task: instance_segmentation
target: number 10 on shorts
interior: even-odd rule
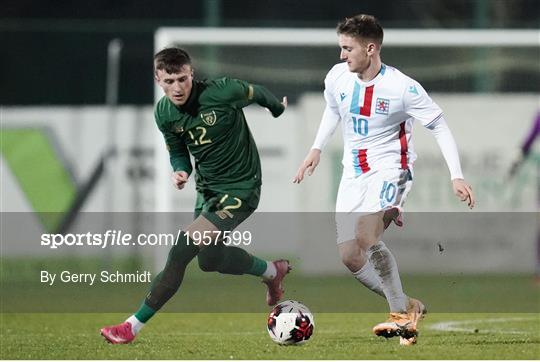
[[[381,203],[386,202],[386,203],[390,203],[393,201],[395,197],[397,192],[397,187],[392,183],[387,182],[389,181],[384,181],[384,183],[381,190],[380,197]]]

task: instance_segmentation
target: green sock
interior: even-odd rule
[[[267,262],[255,256],[252,256],[253,260],[253,263],[250,269],[246,271],[246,274],[249,274],[257,276],[262,276],[262,274],[266,271],[267,267]]]
[[[140,307],[138,311],[135,314],[135,316],[140,322],[145,323],[151,318],[152,318],[156,311],[148,306],[143,302]]]

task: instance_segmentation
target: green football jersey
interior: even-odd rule
[[[261,166],[257,148],[246,121],[242,108],[254,102],[269,109],[275,118],[284,111],[284,107],[276,97],[265,88],[241,80],[225,78],[206,81],[193,81],[193,87],[190,96],[184,105],[177,107],[164,95],[155,107],[155,118],[158,127],[163,134],[170,156],[170,161],[174,171],[185,171],[190,174],[192,167],[189,154],[193,156],[195,163],[197,190],[203,193],[207,190],[218,192],[235,191],[238,196],[247,195],[261,185]]]

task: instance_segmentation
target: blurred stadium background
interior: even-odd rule
[[[535,267],[538,200],[538,158],[534,154],[512,181],[507,178],[508,169],[540,106],[540,3],[535,0],[380,1],[376,2],[329,1],[234,1],[206,0],[197,2],[103,1],[86,2],[20,0],[3,2],[0,18],[0,38],[4,51],[0,61],[1,137],[1,182],[3,282],[13,278],[37,280],[39,269],[48,263],[45,258],[92,259],[102,266],[111,266],[115,257],[136,260],[125,268],[159,268],[165,250],[137,247],[114,250],[65,249],[52,251],[39,246],[40,232],[90,232],[85,216],[92,218],[92,228],[108,230],[117,218],[132,232],[154,222],[151,212],[191,212],[194,200],[193,181],[186,191],[172,193],[164,147],[154,124],[152,108],[156,95],[152,77],[152,56],[158,45],[156,32],[163,27],[216,28],[242,28],[246,37],[259,34],[259,28],[320,29],[332,33],[338,19],[358,13],[371,13],[378,17],[388,34],[399,29],[436,30],[498,30],[508,34],[519,30],[529,42],[517,44],[432,46],[390,45],[383,47],[382,60],[418,80],[442,107],[460,149],[464,173],[478,196],[475,218],[464,216],[465,208],[452,196],[448,172],[433,137],[417,124],[414,139],[419,158],[415,165],[415,183],[407,204],[411,222],[403,234],[394,231],[387,237],[397,254],[401,270],[407,273],[489,273],[532,274]],[[254,106],[245,111],[261,153],[264,183],[260,212],[278,213],[275,220],[292,220],[283,213],[332,212],[340,173],[341,148],[339,130],[325,153],[317,173],[300,186],[290,183],[293,175],[312,143],[324,105],[322,95],[324,75],[339,58],[338,43],[318,46],[250,45],[218,45],[193,41],[183,46],[193,55],[197,78],[232,76],[268,86],[277,96],[289,96],[290,109],[278,120]],[[273,230],[283,230],[277,222],[269,228],[266,242],[254,242],[252,251],[268,255],[284,254],[299,258],[304,273],[345,273],[338,259],[330,223],[326,240],[314,243],[309,231],[314,222],[308,216],[289,226],[292,233],[277,237]],[[165,226],[173,229],[185,224],[190,214],[184,214]],[[25,271],[11,269],[21,265],[6,260],[46,260],[26,263]],[[445,33],[440,41],[451,39],[453,33]],[[499,33],[490,33],[495,43]],[[296,35],[292,30],[283,40]]]

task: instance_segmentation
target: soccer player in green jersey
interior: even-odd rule
[[[204,271],[215,271],[227,274],[249,274],[262,277],[267,287],[266,301],[270,305],[276,304],[283,295],[282,280],[291,268],[287,260],[266,261],[258,258],[237,247],[224,245],[222,236],[235,228],[255,211],[259,203],[261,182],[261,167],[257,148],[249,129],[242,108],[254,102],[268,109],[274,117],[280,116],[287,106],[286,96],[281,102],[264,87],[240,80],[228,78],[200,81],[194,80],[191,59],[187,52],[179,48],[167,48],[154,55],[154,70],[155,80],[163,90],[165,94],[155,107],[155,117],[158,128],[163,133],[173,169],[172,180],[176,189],[183,189],[193,171],[190,155],[195,159],[195,177],[197,196],[194,221],[184,229],[176,243],[171,249],[164,269],[154,278],[149,292],[138,311],[122,324],[101,328],[101,334],[111,343],[130,343],[145,324],[179,289],[187,265],[197,256],[200,268]],[[195,234],[204,236],[204,242],[194,239]]]

